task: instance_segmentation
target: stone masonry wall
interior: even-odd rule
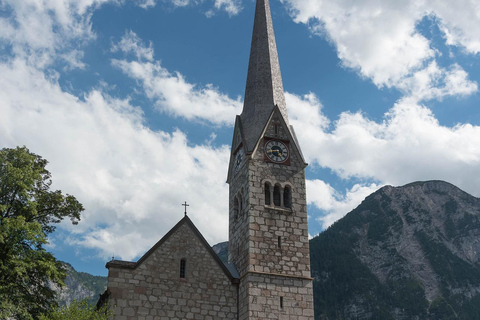
[[[264,145],[262,141],[249,164],[249,199],[250,237],[249,254],[251,271],[282,274],[309,278],[311,276],[308,234],[308,223],[305,182],[304,163],[296,149],[295,142],[290,140],[290,165],[264,162]],[[291,186],[292,198],[292,207],[288,208],[265,204],[265,197],[264,186],[267,181],[273,185],[278,184],[283,187],[287,185]],[[274,116],[267,129],[266,137],[282,138],[287,129],[280,126],[277,130],[281,137],[275,137],[273,125],[280,123]],[[279,236],[281,245],[279,247]]]
[[[248,169],[248,163],[244,160],[243,166],[235,175],[230,184],[229,191],[229,251],[230,259],[234,264],[240,274],[244,274],[247,270],[249,263],[248,257],[249,225],[250,224],[248,207],[249,209]],[[241,205],[241,209],[236,218],[234,212],[234,197],[240,195],[243,202]]]
[[[242,286],[246,286],[240,290],[248,290],[249,294],[248,301],[249,305],[248,314],[240,312],[240,320],[248,319],[251,320],[264,320],[268,319],[285,320],[313,320],[314,318],[312,281],[293,278],[283,277],[268,275],[261,275],[250,273],[243,282]]]
[[[237,319],[237,287],[233,285],[228,277],[206,249],[188,224],[184,223],[135,269],[130,269],[110,266],[108,280],[108,288],[111,293],[109,302],[114,311],[113,320],[173,320],[196,319],[200,320],[227,319]],[[180,259],[186,259],[186,278],[180,278]]]
[[[272,163],[265,160],[264,151],[265,141],[262,137],[257,149],[230,181],[230,247],[232,260],[235,264],[240,275],[239,298],[239,320],[285,319],[298,320],[313,320],[313,283],[311,278],[308,233],[308,225],[305,183],[304,162],[295,142],[290,138],[289,131],[281,119],[281,114],[277,111],[266,128],[265,139],[279,139],[289,144],[290,159],[283,164]],[[272,199],[269,205],[265,205],[265,182],[269,182],[271,186],[280,185],[282,189],[288,185],[291,189],[291,207],[275,206]],[[240,193],[244,201],[244,210],[236,220],[233,208],[233,197]]]

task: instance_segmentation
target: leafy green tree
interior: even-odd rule
[[[83,300],[84,301],[75,301],[68,306],[62,308],[58,308],[54,311],[47,315],[40,316],[39,320],[107,320],[112,314],[112,312],[108,310],[106,306],[103,307],[98,310],[93,306],[89,305],[87,301]]]
[[[80,212],[84,210],[83,206],[71,195],[64,195],[58,190],[54,191],[50,190],[52,182],[50,172],[45,168],[48,162],[40,156],[32,153],[25,147],[18,147],[14,149],[5,148],[0,150],[0,318],[31,319],[38,319],[39,315],[56,307],[54,292],[49,286],[53,285],[62,286],[65,274],[61,264],[53,255],[44,249],[44,245],[48,243],[48,235],[55,230],[55,224],[68,217],[74,225],[80,220]]]

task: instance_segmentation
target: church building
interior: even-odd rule
[[[268,0],[257,0],[243,111],[236,117],[227,180],[229,187],[229,254],[227,263],[222,262],[187,215],[181,220],[157,243],[136,262],[113,260],[107,263],[108,273],[107,299],[115,320],[231,319],[246,320],[274,319],[313,320],[313,279],[311,278],[305,181],[305,162],[293,128],[289,123],[273,28]]]

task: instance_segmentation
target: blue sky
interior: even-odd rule
[[[117,259],[136,260],[183,217],[183,201],[190,203],[189,215],[211,245],[228,239],[228,187],[225,182],[235,115],[241,112],[247,70],[254,10],[254,0],[41,0],[0,0],[0,147],[24,145],[49,161],[55,187],[76,196],[86,207],[80,225],[74,226],[63,222],[52,236],[49,250],[81,271],[106,275],[105,263],[114,255]],[[404,1],[379,1],[270,0],[273,20],[290,121],[294,126],[307,161],[307,193],[310,235],[314,236],[354,208],[369,194],[386,184],[400,185],[419,180],[439,179],[448,181],[476,196],[480,196],[480,100],[478,89],[480,78],[480,7],[470,1]]]

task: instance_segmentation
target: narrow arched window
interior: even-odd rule
[[[273,194],[273,201],[275,206],[281,206],[281,200],[280,187],[279,185],[275,185],[274,187]]]
[[[271,192],[270,188],[271,188],[269,183],[265,183],[265,205],[271,205],[271,199],[270,192]]]
[[[186,278],[186,259],[181,259],[180,264],[180,278]]]
[[[291,188],[290,186],[286,186],[284,189],[284,206],[287,208],[291,208],[292,204],[291,194],[292,196]]]
[[[239,201],[237,197],[234,197],[234,204],[233,208],[234,214],[234,219],[237,219],[238,218],[239,208]]]
[[[239,214],[241,214],[243,210],[243,198],[241,192],[238,197],[239,201]]]

